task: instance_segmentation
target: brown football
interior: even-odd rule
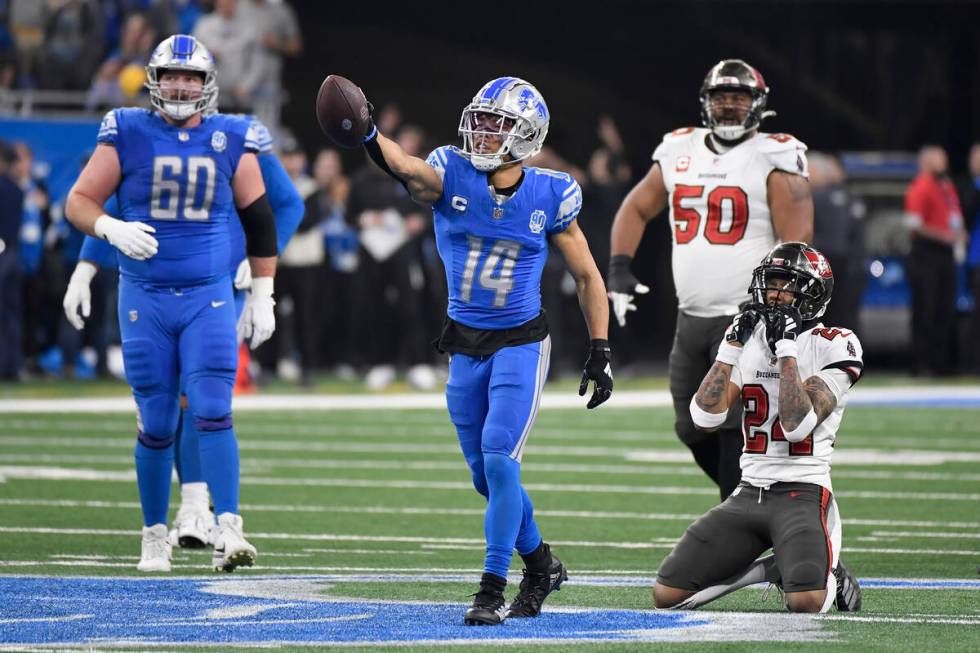
[[[322,83],[317,96],[316,105],[316,115],[321,130],[338,146],[349,149],[361,146],[369,123],[369,112],[366,99],[360,88],[348,79],[338,75],[329,75]]]

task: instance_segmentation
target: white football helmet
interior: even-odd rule
[[[462,112],[458,132],[464,141],[461,151],[477,170],[486,172],[530,158],[539,152],[547,134],[550,118],[550,114],[543,98],[535,87],[522,79],[514,77],[502,77],[492,80],[484,85]],[[489,135],[499,136],[502,142],[499,149],[493,153],[480,152],[475,137]],[[478,121],[478,117],[488,114],[496,117],[496,129],[488,128],[486,121]]]
[[[213,56],[198,40],[191,36],[178,34],[167,38],[156,47],[146,68],[147,80],[145,84],[149,91],[151,104],[157,110],[175,120],[180,121],[186,120],[196,113],[207,110],[217,98],[216,68]],[[167,70],[177,70],[199,72],[204,78],[202,91],[200,97],[184,99],[168,99],[163,96],[160,86],[160,78]]]

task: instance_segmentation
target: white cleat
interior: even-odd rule
[[[214,516],[207,508],[187,507],[182,506],[178,511],[174,521],[170,536],[171,545],[178,545],[182,548],[193,549],[206,548],[212,544],[214,535]]]
[[[142,572],[167,572],[171,571],[172,548],[168,538],[168,532],[165,524],[157,524],[151,527],[142,527],[142,546],[141,557],[136,569]]]
[[[255,562],[257,555],[256,549],[244,538],[242,529],[243,521],[239,515],[228,512],[218,516],[217,534],[214,543],[212,562],[215,571],[222,571],[231,572],[238,567],[245,566],[252,566]]]

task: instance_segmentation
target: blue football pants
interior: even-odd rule
[[[140,285],[121,276],[118,311],[126,375],[137,403],[138,439],[135,455],[139,490],[146,526],[166,522],[173,457],[173,445],[177,435],[180,383],[184,380],[191,414],[187,416],[204,436],[200,445],[203,472],[211,490],[216,512],[237,512],[238,494],[238,455],[231,417],[231,400],[237,364],[237,349],[235,305],[230,280],[224,277],[213,283],[185,288],[160,288]]]
[[[542,541],[533,514],[533,504],[520,483],[520,462],[536,416],[550,361],[551,340],[548,336],[543,341],[501,349],[489,356],[472,356],[456,353],[451,356],[449,379],[447,383],[447,403],[450,417],[456,429],[462,452],[470,468],[475,489],[488,500],[485,522],[485,533],[487,544],[484,571],[506,578],[514,548],[522,555],[534,551]]]

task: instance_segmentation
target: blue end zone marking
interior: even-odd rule
[[[611,641],[649,641],[657,638],[656,633],[672,629],[693,629],[712,624],[709,619],[682,613],[603,609],[547,610],[538,619],[512,620],[497,628],[471,628],[460,623],[466,604],[355,601],[319,594],[330,587],[322,580],[307,578],[254,578],[240,580],[51,578],[1,577],[0,596],[4,597],[3,618],[0,622],[0,642],[34,644],[83,644],[104,645],[115,640],[156,644],[187,642],[268,643],[281,642],[328,643],[454,641],[544,641],[552,640]]]

